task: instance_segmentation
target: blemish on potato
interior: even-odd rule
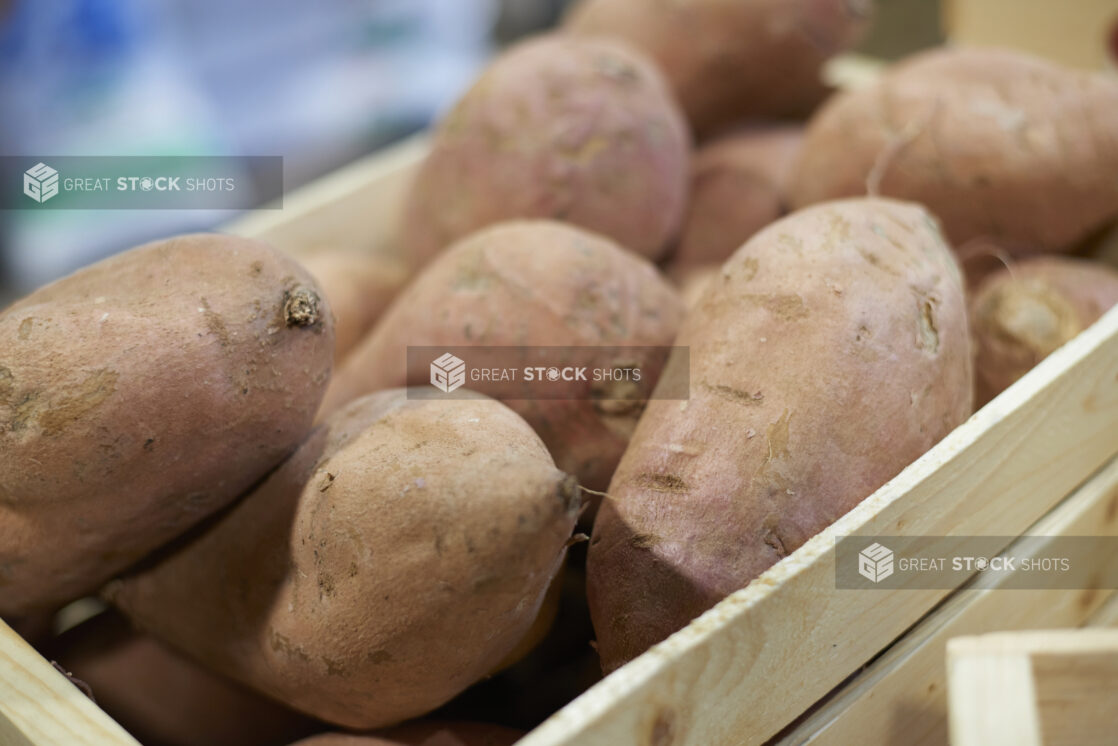
[[[620,58],[602,55],[594,61],[594,68],[599,74],[624,86],[629,87],[638,82],[640,77],[636,68]]]
[[[764,400],[764,394],[760,391],[751,393],[726,385],[714,385],[704,382],[700,384],[703,389],[725,400],[740,404],[747,406],[758,406],[762,404]]]
[[[629,539],[629,545],[635,549],[649,549],[656,545],[661,540],[658,536],[651,534],[636,534]]]
[[[269,644],[271,648],[274,652],[281,653],[289,657],[298,658],[305,661],[309,661],[309,658],[305,652],[294,644],[289,638],[273,629],[271,632]]]
[[[325,664],[328,676],[345,676],[349,675],[349,671],[343,662],[338,661],[325,656],[321,656],[321,661]]]
[[[803,320],[809,316],[809,312],[801,296],[793,294],[746,294],[740,297],[743,302],[755,304],[760,306],[781,320],[791,322]]]
[[[38,421],[44,437],[57,434],[73,422],[84,416],[98,407],[115,392],[119,376],[118,372],[102,369],[94,372],[79,384],[75,395],[62,398],[58,404],[38,413]]]
[[[759,269],[759,261],[754,257],[746,257],[737,264],[743,281],[749,281],[755,278]]]
[[[918,336],[918,344],[924,350],[932,354],[937,353],[939,348],[939,337],[933,304],[929,299],[922,299],[920,306]]]
[[[777,457],[787,455],[788,451],[789,431],[789,426],[791,414],[789,410],[785,409],[781,417],[774,423],[767,428],[766,435],[769,451],[766,463]]]
[[[372,652],[366,656],[369,661],[374,664],[383,664],[393,662],[394,658],[389,651],[381,649]]]
[[[860,256],[869,264],[885,273],[895,277],[900,277],[901,273],[895,268],[884,262],[881,257],[872,251],[863,247],[859,246],[857,250]]]
[[[640,475],[633,480],[639,486],[652,491],[682,494],[687,492],[691,489],[680,476],[659,474],[646,473]]]
[[[37,402],[41,395],[41,392],[32,392],[25,394],[21,399],[12,399],[12,405],[14,409],[14,414],[10,421],[10,431],[17,432],[27,427],[29,423],[35,416],[37,412]]]
[[[764,537],[764,543],[773,549],[776,554],[782,558],[788,556],[788,551],[783,540],[773,528],[769,528]]]
[[[207,328],[218,340],[222,347],[228,347],[231,340],[227,329],[219,314],[215,313],[210,306],[207,299],[204,296],[201,300],[201,307]]]
[[[9,369],[5,367],[0,367],[0,405],[7,405],[14,390],[14,377]]]
[[[703,452],[699,447],[678,443],[670,443],[665,446],[665,450],[671,453],[694,457],[699,455]]]
[[[782,246],[798,253],[802,253],[803,247],[803,242],[798,237],[787,234],[782,234],[775,240]]]
[[[336,588],[335,582],[333,578],[330,574],[320,571],[317,581],[317,585],[322,595],[327,597],[331,597],[335,594]]]
[[[20,340],[25,340],[29,339],[32,329],[34,320],[33,317],[28,317],[21,323],[18,329],[18,336]]]
[[[303,286],[299,286],[285,293],[283,310],[286,327],[307,327],[317,325],[320,320],[319,307],[320,299],[314,291]]]

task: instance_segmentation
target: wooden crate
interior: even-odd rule
[[[1077,746],[1114,744],[1118,738],[1118,710],[1115,706],[1115,694],[1118,690],[1118,629],[1095,629],[992,634],[951,639],[946,650],[949,676],[950,728],[952,746]]]
[[[957,590],[835,590],[834,544],[843,535],[982,535],[1019,537],[1012,548],[1040,552],[1049,536],[1118,533],[1118,312],[1117,308],[1042,364],[842,519],[683,630],[599,683],[536,729],[522,742],[527,746],[650,744],[658,746],[776,743],[945,743],[947,730],[943,647],[950,636],[999,630],[1083,625],[1113,596],[1109,591],[1001,591],[976,580]],[[423,140],[416,140],[351,166],[287,198],[284,210],[257,213],[229,227],[230,232],[264,238],[297,256],[331,245],[394,255],[390,229],[403,192],[424,151]],[[136,743],[9,630],[0,626],[0,744],[87,744],[101,746]]]
[[[1114,68],[1118,58],[1112,35],[1118,27],[1118,0],[1074,0],[1073,5],[1045,0],[942,0],[941,11],[947,36],[952,42],[972,46],[1009,46],[1052,59],[1065,64],[1090,69]]]

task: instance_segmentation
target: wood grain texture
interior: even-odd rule
[[[1026,655],[985,654],[977,650],[965,650],[957,642],[968,643],[975,638],[958,638],[948,648],[948,658],[951,743],[955,746],[1043,746],[1042,734],[1030,661]]]
[[[1070,344],[1056,352],[882,489],[743,590],[736,593],[684,629],[604,680],[544,723],[523,741],[524,746],[627,743],[690,744],[761,743],[773,736],[898,637],[948,594],[946,590],[836,591],[832,550],[837,537],[845,535],[1020,535],[1118,451],[1118,312],[1116,308]]]
[[[1118,627],[1118,593],[1110,596],[1107,601],[1103,604],[1090,616],[1085,625],[1089,627]]]
[[[951,639],[947,647],[951,742],[955,746],[1078,746],[1114,743],[1118,722],[1118,710],[1114,706],[1114,693],[1118,688],[1118,629],[1084,629],[989,634]]]
[[[5,624],[0,620],[0,744],[6,746],[139,746],[135,740]]]
[[[948,639],[962,635],[976,635],[995,631],[1076,627],[1095,617],[1110,602],[1118,608],[1118,594],[1111,590],[1073,589],[1005,590],[1012,575],[983,576],[965,589],[956,592],[874,662],[826,700],[804,720],[776,741],[780,746],[832,744],[836,746],[862,741],[883,746],[916,746],[948,743],[945,651]],[[1118,536],[1118,461],[1117,457],[1035,525],[1006,551],[1008,555],[1021,558],[1049,556],[1054,537],[1090,535]],[[1109,570],[1109,579],[1118,579],[1118,556],[1099,556],[1099,573]]]

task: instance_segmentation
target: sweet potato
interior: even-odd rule
[[[523,732],[496,725],[470,722],[451,722],[415,721],[386,731],[378,735],[367,735],[336,733],[326,733],[302,740],[291,746],[511,746],[525,736]]]
[[[111,610],[94,617],[65,632],[43,652],[91,689],[97,705],[146,746],[278,746],[315,731],[321,724],[206,669],[133,629],[120,615]]]
[[[753,579],[860,502],[968,417],[972,401],[972,376],[961,274],[932,217],[917,205],[881,199],[858,199],[825,204],[795,213],[764,229],[734,254],[685,319],[677,344],[690,349],[690,399],[685,403],[651,400],[616,472],[595,523],[588,558],[588,595],[604,669],[609,671],[648,648]],[[659,382],[663,386],[682,371],[673,355]]]
[[[1113,76],[1073,70],[1022,53],[993,49],[945,49],[922,53],[900,63],[875,84],[833,97],[809,124],[791,193],[795,207],[867,192],[867,181],[881,195],[921,202],[941,220],[950,243],[957,246],[978,238],[992,239],[1017,256],[1040,251],[1066,252],[1118,214],[1118,81]]]
[[[302,264],[319,283],[332,308],[335,319],[335,364],[339,364],[372,327],[407,281],[408,273],[401,262],[354,250],[325,249],[301,258]]]
[[[146,631],[208,666],[307,714],[350,728],[383,727],[431,711],[489,673],[515,647],[533,625],[549,585],[562,563],[580,503],[577,483],[555,467],[542,442],[522,419],[499,402],[481,396],[439,401],[409,399],[401,389],[355,401],[314,432],[292,457],[208,530],[152,565],[109,585],[104,595]]]
[[[787,212],[789,183],[802,138],[803,128],[798,125],[772,125],[747,128],[700,148],[693,159],[691,178],[691,197],[679,245],[671,260],[672,268],[723,262],[755,233]]]
[[[679,290],[680,296],[685,308],[690,309],[696,307],[710,281],[721,273],[722,264],[702,264],[700,265],[691,265],[679,268],[674,268],[671,278]]]
[[[421,265],[453,242],[496,222],[520,218],[555,218],[607,235],[627,248],[655,260],[661,256],[678,231],[686,200],[690,139],[686,124],[658,71],[644,56],[616,42],[550,35],[520,43],[498,58],[437,127],[429,153],[407,197],[400,231],[402,245],[412,266]]]
[[[651,265],[604,238],[568,225],[546,221],[522,221],[498,225],[467,238],[439,257],[401,295],[367,339],[355,351],[332,383],[323,406],[324,413],[364,393],[397,386],[425,384],[430,379],[427,368],[407,370],[407,346],[509,346],[499,363],[517,367],[540,363],[525,346],[664,346],[672,344],[682,313],[677,294]],[[570,393],[570,399],[540,399],[536,389],[519,380],[505,387],[470,385],[505,401],[539,432],[560,468],[577,476],[582,484],[597,489],[606,486],[665,358],[626,351],[621,360],[616,349],[603,349],[582,362],[603,368],[623,363],[639,365],[648,376],[639,387],[596,388],[593,381],[557,383]]]
[[[333,334],[330,310],[313,279],[296,263],[258,241],[197,234],[149,244],[101,262],[46,287],[0,313],[0,614],[9,615],[49,608],[93,590],[110,577],[238,496],[298,446],[310,427],[332,369]]]
[[[867,28],[872,4],[864,0],[614,0],[584,0],[573,8],[564,25],[569,31],[581,35],[607,35],[623,39],[648,53],[662,68],[697,134],[704,136],[750,117],[802,115],[808,112],[828,93],[819,74],[826,59],[852,46]]]
[[[972,333],[976,349],[975,375],[978,404],[985,404],[1007,388],[1043,359],[1092,324],[1118,302],[1118,271],[1102,264],[1086,260],[1055,256],[1023,260],[986,277],[969,302]]]

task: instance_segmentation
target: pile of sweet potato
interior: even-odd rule
[[[1118,303],[1118,271],[1077,253],[1118,218],[1118,80],[1004,50],[937,49],[898,62],[867,88],[832,93],[819,81],[821,64],[856,41],[870,19],[861,4],[836,0],[583,0],[560,31],[521,43],[501,54],[437,126],[399,217],[400,262],[333,248],[299,261],[254,240],[218,235],[181,236],[134,249],[69,276],[0,311],[0,615],[91,690],[100,703],[147,744],[273,744],[510,743],[558,706],[765,572],[903,470],[989,401]],[[407,362],[408,347],[500,347],[520,366],[540,349],[577,349],[593,367],[642,369],[644,387],[560,382],[547,399],[517,385],[439,396]],[[57,610],[94,595],[113,608],[55,635]]]

